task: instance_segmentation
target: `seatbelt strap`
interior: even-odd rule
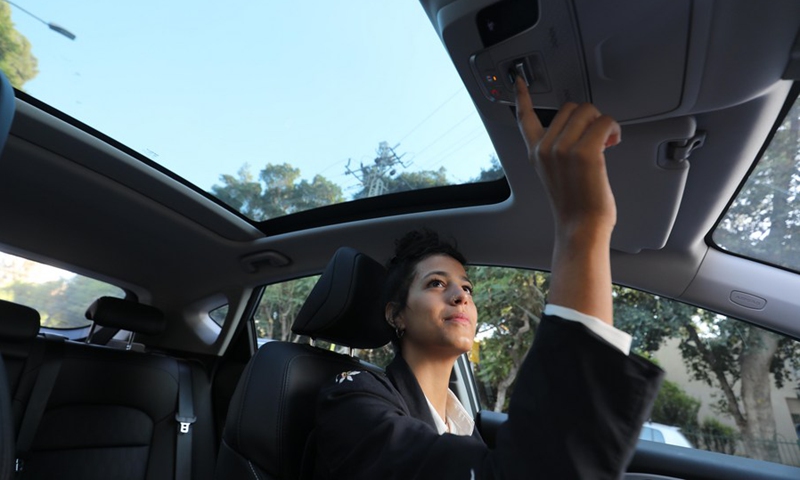
[[[28,458],[34,437],[44,412],[62,364],[64,344],[65,340],[63,337],[48,338],[45,344],[44,358],[31,393],[27,408],[25,410],[16,444],[17,454],[15,467],[18,476],[24,468],[24,461]]]
[[[119,328],[105,327],[101,327],[93,333],[89,342],[91,344],[103,345],[107,345],[109,342],[120,330]]]
[[[176,444],[175,477],[176,480],[191,480],[192,451],[192,426],[196,419],[193,408],[192,391],[192,373],[189,364],[184,361],[178,361],[179,373],[178,410],[175,418],[178,423]]]

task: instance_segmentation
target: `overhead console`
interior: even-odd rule
[[[508,139],[518,134],[508,108],[514,104],[513,76],[525,78],[540,117],[545,123],[564,102],[591,102],[623,124],[624,143],[607,152],[609,176],[618,206],[618,220],[611,247],[629,253],[666,246],[678,217],[692,161],[711,161],[703,156],[714,151],[715,125],[704,124],[703,118],[711,112],[743,105],[775,90],[776,84],[790,72],[800,71],[791,57],[800,26],[800,1],[790,0],[421,0],[494,141],[503,166],[509,174],[512,192],[520,198],[529,195],[524,187],[515,187],[513,170],[525,167],[514,159],[525,154]]]
[[[555,109],[565,102],[593,102],[603,111],[623,122],[633,122],[731,106],[750,99],[779,80],[790,57],[788,49],[797,33],[797,22],[787,11],[800,18],[800,2],[771,2],[764,4],[750,0],[730,0],[716,3],[710,0],[502,0],[498,1],[462,0],[452,2],[431,0],[426,6],[431,14],[435,11],[440,33],[452,55],[457,47],[448,42],[448,37],[464,39],[467,29],[480,38],[468,54],[470,71],[487,102],[513,104],[513,86],[509,70],[526,77],[536,106]],[[707,60],[715,62],[713,71],[727,71],[736,76],[736,82],[724,82],[723,78],[704,77]],[[790,17],[776,23],[775,15]]]

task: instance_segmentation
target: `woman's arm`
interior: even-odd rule
[[[611,234],[616,222],[616,206],[607,176],[604,149],[621,141],[621,130],[616,121],[602,114],[591,104],[566,104],[559,111],[548,129],[544,128],[535,113],[527,88],[521,80],[517,78],[517,113],[518,125],[528,147],[529,159],[534,165],[541,178],[549,197],[555,220],[555,240],[549,301],[598,318],[609,324],[613,324],[613,316],[609,251]]]

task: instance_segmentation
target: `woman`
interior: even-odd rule
[[[555,239],[549,300],[534,342],[520,370],[510,404],[508,421],[499,429],[495,449],[485,446],[467,413],[447,387],[455,358],[470,349],[475,335],[477,312],[461,254],[432,234],[415,232],[398,241],[395,259],[390,262],[385,319],[396,329],[398,353],[384,376],[364,372],[352,373],[322,392],[317,414],[317,478],[366,479],[403,479],[620,478],[634,451],[640,426],[646,418],[664,372],[643,359],[629,355],[630,337],[613,328],[609,242],[616,219],[616,208],[606,173],[604,149],[620,142],[620,126],[591,105],[565,104],[546,130],[536,117],[525,85],[517,79],[517,119],[532,161],[547,191],[555,219]]]

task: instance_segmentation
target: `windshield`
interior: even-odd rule
[[[0,40],[14,48],[3,49],[2,67],[16,87],[121,142],[215,196],[252,219],[258,221],[329,204],[406,190],[495,179],[503,176],[484,127],[429,20],[417,2],[331,1],[296,2],[58,2],[54,1],[28,2],[0,2]]]

